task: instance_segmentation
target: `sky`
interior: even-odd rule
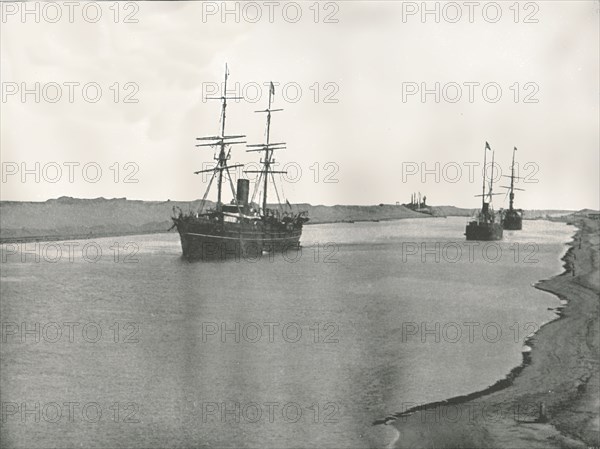
[[[519,177],[516,206],[526,209],[576,209],[600,207],[599,19],[598,2],[575,1],[513,2],[477,2],[472,10],[465,2],[426,2],[401,2],[307,2],[134,2],[45,6],[1,3],[0,46],[2,97],[0,116],[2,178],[0,200],[41,201],[62,196],[186,201],[201,198],[209,180],[193,173],[212,161],[213,150],[195,147],[196,137],[219,134],[220,102],[204,99],[220,90],[227,62],[231,95],[246,97],[227,106],[227,134],[244,134],[249,144],[264,140],[264,116],[253,111],[266,108],[269,81],[276,83],[274,107],[285,109],[273,115],[271,140],[286,142],[288,148],[277,153],[278,169],[287,168],[278,189],[293,203],[366,205],[409,201],[413,191],[426,195],[428,204],[478,207],[486,140],[490,144],[496,165],[494,191],[503,191],[515,146]],[[257,153],[246,153],[243,146],[233,147],[231,163],[258,162]],[[495,208],[507,206],[505,195],[494,197]]]

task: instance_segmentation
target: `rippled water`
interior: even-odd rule
[[[65,242],[26,244],[25,261],[12,245],[2,246],[2,344],[1,351],[2,447],[246,447],[257,448],[326,447],[384,447],[392,438],[391,430],[370,423],[414,404],[438,400],[481,389],[495,382],[521,362],[521,350],[527,334],[555,316],[548,308],[559,306],[559,299],[531,287],[536,281],[560,273],[564,244],[574,232],[571,226],[543,221],[526,221],[522,232],[506,231],[503,242],[475,246],[464,243],[465,218],[452,218],[306,226],[302,252],[240,261],[188,263],[182,260],[176,233],[74,242],[70,259]]]

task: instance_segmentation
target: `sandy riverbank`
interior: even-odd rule
[[[508,378],[485,391],[435,404],[430,404],[384,420],[400,432],[394,448],[511,448],[584,448],[600,446],[599,419],[600,400],[599,319],[600,287],[599,254],[600,222],[581,218],[576,223],[578,230],[564,258],[566,271],[553,278],[539,282],[535,287],[556,295],[568,303],[561,311],[561,318],[542,327],[527,343],[534,349],[525,355],[523,365],[515,369]]]
[[[119,236],[150,234],[167,232],[172,226],[173,207],[184,211],[200,209],[201,200],[188,202],[174,201],[144,201],[121,198],[107,199],[103,198],[89,199],[62,197],[41,202],[0,201],[0,243],[86,239]],[[431,215],[417,212],[401,205],[382,204],[378,205],[341,205],[327,206],[302,203],[290,205],[293,212],[306,211],[311,220],[307,224],[395,220],[409,218],[425,218],[445,216],[470,216],[473,211],[452,206],[430,206]],[[547,216],[550,211],[526,211],[525,218],[537,218]],[[213,207],[214,203],[207,201],[206,207]]]
[[[99,238],[113,236],[136,235],[167,232],[172,226],[173,209],[177,208],[184,211],[200,209],[201,200],[190,202],[164,201],[146,201],[128,200],[124,198],[106,199],[102,198],[84,199],[62,197],[44,202],[22,202],[0,201],[0,243]],[[409,218],[429,218],[430,215],[418,213],[400,205],[384,205],[362,206],[343,205],[329,206],[302,204],[295,204],[291,206],[294,212],[307,211],[309,215],[311,224],[351,221],[367,221],[390,220]],[[207,202],[206,207],[214,207],[213,203]]]

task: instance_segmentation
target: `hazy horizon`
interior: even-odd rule
[[[85,198],[81,197],[61,196],[63,197],[50,198],[43,200],[20,200],[0,199],[0,203],[5,202],[40,203],[59,200],[62,198],[67,198],[77,200],[103,200],[107,201],[118,200],[152,202],[162,203],[165,202],[185,202],[190,203],[203,200],[200,198],[190,200],[166,199],[145,199],[122,197],[103,197]],[[331,207],[335,207],[339,206],[344,207],[363,207],[378,206],[382,204],[386,206],[393,206],[397,204],[393,203],[383,203],[361,204],[325,204],[317,203],[293,202],[292,205],[303,204],[307,204],[314,207],[318,206]],[[581,210],[591,210],[596,211],[600,210],[589,207],[580,209],[569,209],[551,208],[545,209],[535,208],[523,209],[531,211],[560,211],[577,212]],[[428,204],[428,206],[437,207],[455,207],[459,209],[471,209],[475,210],[479,208],[478,206],[472,207],[463,207],[459,205],[451,204]],[[401,202],[399,205],[407,204]],[[206,199],[208,201],[216,202],[215,201]],[[270,202],[268,204],[274,204]]]

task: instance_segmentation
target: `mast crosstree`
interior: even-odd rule
[[[494,166],[495,152],[491,148],[488,142],[486,142],[484,150],[484,161],[483,168],[482,195],[475,195],[476,197],[481,196],[482,198],[482,211],[487,211],[486,204],[486,197],[488,197],[488,205],[492,203],[493,195],[499,195],[499,193],[493,193]],[[486,191],[486,162],[487,150],[492,150],[492,154],[491,173],[489,181],[489,186],[487,194]]]
[[[522,179],[522,178],[514,175],[515,161],[515,154],[518,148],[514,147],[513,152],[511,170],[511,176],[503,175],[503,176],[511,179],[510,186],[502,186],[500,187],[508,189],[507,193],[509,194],[509,210],[513,211],[514,207],[514,190],[524,191],[524,189],[514,187],[514,180],[517,179]]]
[[[265,143],[247,145],[247,152],[265,152],[261,162],[263,166],[261,170],[248,170],[243,173],[256,173],[260,174],[257,184],[257,188],[262,181],[263,185],[262,208],[263,214],[266,214],[267,206],[267,196],[269,175],[271,175],[275,187],[274,173],[283,174],[288,171],[278,171],[271,169],[274,164],[273,153],[276,150],[286,149],[286,142],[280,142],[274,143],[270,142],[271,113],[283,111],[283,109],[273,109],[271,108],[275,91],[273,82],[270,82],[269,97],[267,109],[254,111],[258,113],[266,113],[266,134]],[[279,202],[279,196],[276,190],[278,200]]]
[[[226,63],[222,96],[218,97],[206,97],[206,99],[221,101],[221,113],[220,120],[221,124],[220,135],[216,136],[197,137],[196,140],[201,141],[207,141],[207,143],[196,144],[196,147],[214,147],[218,148],[218,155],[214,159],[218,162],[214,168],[195,171],[194,174],[207,173],[212,172],[212,176],[206,190],[201,205],[200,212],[201,214],[205,204],[206,198],[212,185],[213,180],[217,175],[217,186],[218,192],[216,211],[222,211],[222,186],[224,173],[225,171],[230,182],[232,193],[238,207],[235,189],[231,180],[231,175],[229,171],[231,169],[244,166],[241,164],[227,165],[227,162],[230,158],[231,148],[232,145],[247,143],[238,139],[246,137],[245,135],[225,135],[227,100],[237,100],[244,97],[231,96],[227,96],[227,84],[229,73],[228,68]]]

